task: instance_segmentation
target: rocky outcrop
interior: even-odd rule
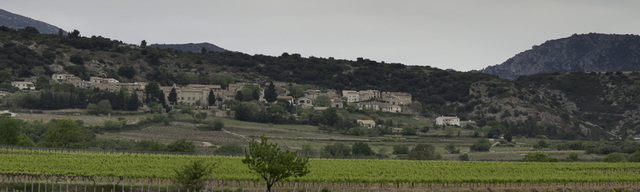
[[[566,38],[548,41],[531,49],[518,54],[499,65],[491,66],[481,70],[482,73],[492,74],[505,79],[515,79],[523,75],[528,75],[540,73],[569,72],[594,72],[617,71],[631,71],[640,70],[640,36],[634,35],[615,35],[590,33],[579,35],[575,34]]]

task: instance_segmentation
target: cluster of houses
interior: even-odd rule
[[[406,112],[405,107],[412,102],[412,98],[411,94],[402,92],[381,92],[377,90],[363,90],[359,91],[351,90],[344,90],[341,95],[337,92],[333,90],[320,91],[311,89],[304,91],[302,96],[295,98],[291,96],[291,91],[287,89],[291,84],[282,82],[275,82],[276,91],[278,100],[282,99],[288,101],[294,105],[322,110],[328,107],[339,108],[343,108],[345,103],[352,103],[356,105],[358,109],[371,109],[375,111],[379,111],[399,113]],[[228,85],[226,89],[222,89],[221,85],[212,85],[192,84],[184,86],[161,86],[160,88],[167,98],[172,89],[176,90],[178,103],[199,106],[209,106],[208,98],[211,91],[217,99],[222,101],[235,99],[235,94],[244,87],[247,83],[235,83]],[[122,83],[113,78],[91,77],[89,81],[84,80],[71,74],[52,74],[51,79],[58,83],[68,83],[80,88],[95,88],[103,90],[115,91],[125,88],[131,92],[144,90],[147,82]],[[34,83],[36,78],[31,78],[34,80],[28,81],[20,81],[12,82],[12,85],[22,90],[31,90],[35,89]],[[329,106],[315,106],[314,101],[320,97],[324,97],[330,101]],[[260,88],[261,92],[260,101],[267,102],[264,98],[264,88]]]

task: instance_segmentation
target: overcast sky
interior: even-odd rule
[[[280,55],[284,52],[299,53],[304,56],[329,57],[352,60],[361,57],[389,63],[401,63],[409,65],[427,65],[438,68],[466,71],[499,64],[518,53],[549,40],[567,37],[575,33],[579,34],[592,32],[603,33],[640,34],[640,1],[550,0],[523,1],[519,0],[444,0],[440,1],[370,0],[170,0],[107,0],[101,1],[83,0],[0,0],[2,9],[51,24],[69,31],[77,28],[83,36],[97,35],[138,45],[143,39],[150,43],[188,43],[209,42],[230,50],[253,54]]]

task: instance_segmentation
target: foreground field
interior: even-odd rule
[[[515,162],[493,162],[425,161],[389,160],[328,159],[311,159],[310,164],[311,173],[306,176],[291,180],[301,182],[343,182],[366,183],[488,183],[585,182],[640,182],[640,164],[634,163],[537,163]],[[173,169],[192,160],[200,160],[217,164],[212,180],[239,181],[255,181],[260,180],[241,161],[239,157],[175,155],[82,152],[29,150],[17,149],[1,149],[0,154],[0,173],[46,175],[89,176],[165,179],[171,178]]]

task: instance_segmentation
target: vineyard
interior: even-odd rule
[[[441,186],[492,185],[505,186],[541,183],[545,185],[592,183],[629,183],[633,185],[640,181],[640,164],[634,163],[541,163],[519,162],[489,162],[473,161],[469,162],[451,161],[370,160],[356,159],[310,159],[310,175],[298,178],[292,178],[287,182],[317,183],[332,183],[332,185],[367,186],[386,186],[390,183],[407,188],[419,186]],[[96,178],[104,183],[128,183],[165,184],[172,176],[174,168],[193,160],[202,160],[208,163],[217,164],[211,181],[237,182],[260,183],[258,178],[242,163],[240,157],[152,154],[66,151],[46,150],[12,149],[0,149],[0,171],[5,179],[12,179],[18,181],[40,179],[44,176],[64,177],[64,181],[77,180],[90,180],[96,183]]]

